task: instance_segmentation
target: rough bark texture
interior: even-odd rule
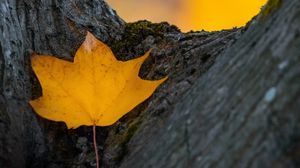
[[[251,24],[238,40],[216,59],[216,63],[202,76],[198,78],[188,91],[173,102],[169,100],[177,97],[171,94],[179,90],[180,83],[186,81],[187,77],[175,82],[176,85],[172,84],[172,78],[159,92],[166,91],[164,100],[171,103],[161,111],[163,103],[157,104],[155,97],[147,109],[151,113],[157,112],[170,114],[165,118],[161,117],[153,117],[144,121],[126,145],[127,153],[120,163],[120,167],[125,168],[156,167],[154,168],[177,167],[257,167],[300,167],[299,147],[300,133],[300,59],[300,1],[287,0],[282,2],[278,11],[264,21],[264,16],[258,17],[256,22]],[[197,52],[199,56],[201,52]]]
[[[117,39],[123,28],[124,22],[102,1],[78,0],[72,1],[40,0],[0,0],[0,38],[1,42],[0,59],[0,107],[1,111],[0,120],[0,167],[60,167],[69,167],[71,160],[75,154],[76,147],[72,143],[71,133],[66,130],[64,125],[45,121],[38,122],[39,117],[37,117],[28,104],[30,97],[35,97],[41,94],[33,77],[29,62],[29,51],[33,51],[39,53],[55,55],[66,59],[70,59],[83,40],[87,30],[91,31],[103,41],[108,42],[113,39]]]
[[[140,168],[145,167],[283,167],[300,167],[300,113],[300,0],[271,0],[262,12],[244,28],[217,32],[199,32],[181,33],[177,28],[166,23],[155,24],[145,21],[126,24],[101,0],[91,0],[62,1],[54,0],[1,0],[0,5],[0,92],[0,167],[81,167],[93,167],[95,163],[91,137],[91,127],[84,127],[74,130],[67,130],[65,124],[52,122],[36,116],[28,104],[29,99],[41,95],[41,89],[29,66],[29,53],[33,51],[38,53],[55,55],[70,60],[83,39],[86,31],[90,31],[103,41],[109,44],[119,59],[127,60],[142,54],[149,49],[153,48],[151,56],[144,65],[140,74],[143,78],[156,79],[168,74],[169,80],[157,90],[155,94],[111,127],[97,129],[102,167]]]

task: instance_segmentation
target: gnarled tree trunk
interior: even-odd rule
[[[157,90],[155,94],[111,127],[98,128],[102,167],[126,167],[130,168],[155,167],[299,167],[300,113],[300,2],[296,0],[271,0],[262,12],[244,28],[215,32],[199,32],[181,33],[177,28],[166,23],[155,24],[145,21],[127,24],[102,0],[68,0],[64,1],[52,0],[2,0],[0,4],[0,91],[0,167],[93,167],[95,163],[91,140],[91,128],[83,126],[75,130],[68,130],[64,124],[45,120],[36,115],[27,102],[31,99],[41,95],[41,89],[30,67],[30,52],[52,55],[71,60],[73,55],[83,40],[86,31],[90,31],[110,46],[119,59],[126,60],[142,54],[149,49],[153,48],[150,59],[144,64],[140,74],[143,78],[156,79],[168,74],[169,80]]]

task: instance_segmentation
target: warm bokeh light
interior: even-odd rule
[[[268,0],[106,0],[117,12],[125,21],[130,22],[146,19],[155,22],[168,21],[169,23],[177,25],[182,31],[197,30],[201,30],[203,29],[209,31],[227,29],[234,27],[239,27],[244,25],[254,16],[259,12],[261,8]]]

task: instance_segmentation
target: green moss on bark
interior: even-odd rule
[[[122,133],[118,133],[114,132],[116,131],[117,128],[115,128],[115,131],[111,132],[112,133],[115,135],[109,137],[114,137],[106,140],[106,143],[111,145],[113,146],[117,146],[118,148],[118,154],[113,157],[112,160],[117,163],[119,163],[127,153],[127,147],[126,145],[135,133],[139,127],[142,123],[144,119],[145,115],[142,115],[141,113],[141,115],[134,119],[131,119],[131,122],[128,122],[129,125],[127,127]]]
[[[168,32],[178,32],[180,31],[176,26],[170,25],[166,22],[156,23],[154,23],[144,20],[140,21],[139,21],[131,23],[127,23],[125,26],[124,31],[120,39],[116,40],[115,40],[111,43],[111,47],[114,53],[116,53],[121,60],[125,58],[126,58],[126,53],[132,53],[133,47],[137,46],[138,45],[149,36],[157,37],[161,37],[161,38]],[[142,54],[145,51],[141,51]]]
[[[281,6],[282,0],[269,0],[267,4],[265,5],[260,14],[260,20],[262,20],[266,18],[272,13],[275,11]]]

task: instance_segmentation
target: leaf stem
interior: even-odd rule
[[[93,141],[95,153],[95,158],[96,156],[95,160],[96,158],[96,168],[99,168],[99,159],[97,146],[96,137],[96,125],[93,125]]]

